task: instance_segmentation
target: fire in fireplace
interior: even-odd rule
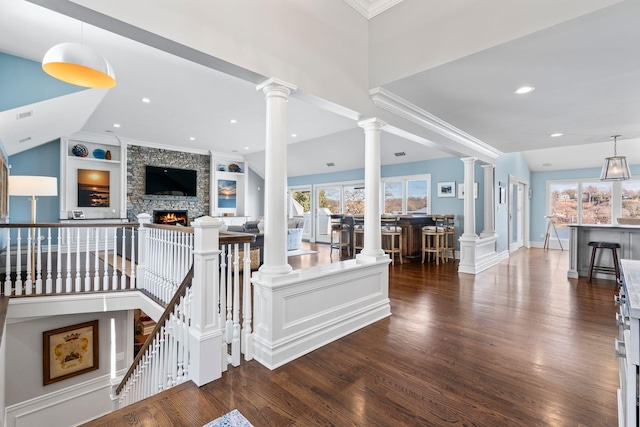
[[[153,210],[153,223],[157,224],[172,225],[180,225],[184,226],[188,225],[188,219],[187,210]]]

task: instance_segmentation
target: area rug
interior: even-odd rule
[[[293,250],[287,251],[287,256],[297,256],[301,255],[318,253],[318,251],[310,250],[299,249],[297,250]]]
[[[253,425],[236,409],[210,422],[202,427],[253,427]]]

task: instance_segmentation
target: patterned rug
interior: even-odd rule
[[[203,426],[204,427],[253,427],[253,425],[236,409],[214,420]]]

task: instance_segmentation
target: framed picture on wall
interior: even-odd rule
[[[218,196],[218,208],[236,208],[236,180],[224,180],[220,179],[217,186]]]
[[[92,170],[78,169],[77,181],[78,189],[78,194],[77,207],[110,207],[110,172],[105,170]]]
[[[440,197],[455,197],[455,182],[440,182],[442,183],[437,183],[437,196]]]
[[[458,198],[460,199],[464,199],[464,183],[459,183],[458,186]],[[478,184],[476,181],[474,184],[474,198],[478,199]]]
[[[99,369],[99,351],[98,320],[91,321],[43,332],[43,386],[91,371]]]

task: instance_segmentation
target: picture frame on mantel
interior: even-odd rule
[[[438,183],[437,184],[437,197],[455,197],[456,193],[455,184],[455,182],[440,182]]]

